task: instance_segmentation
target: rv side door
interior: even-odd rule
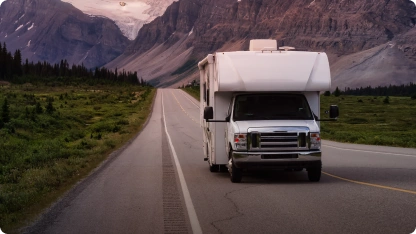
[[[230,125],[231,119],[232,111],[234,100],[234,96],[230,101],[230,102],[226,117],[228,121],[227,121],[226,125],[227,125],[225,129],[225,143],[226,155],[227,153],[227,156],[230,151],[229,144],[228,140],[231,128],[231,123]]]

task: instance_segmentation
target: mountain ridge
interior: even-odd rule
[[[390,48],[398,53],[390,53],[390,58],[386,53],[385,58],[392,60],[386,64],[394,64],[403,57],[401,53],[405,53],[402,44],[407,44],[407,53],[414,50],[415,44],[405,42],[412,40],[411,36],[403,37],[414,28],[416,21],[416,6],[408,0],[397,1],[353,0],[348,1],[336,0],[317,0],[313,1],[295,0],[243,0],[238,2],[229,0],[208,0],[204,1],[194,0],[182,0],[171,5],[163,15],[141,29],[135,41],[129,45],[125,53],[121,56],[107,65],[111,67],[134,69],[145,79],[159,85],[180,85],[182,79],[186,80],[196,79],[198,75],[197,71],[190,71],[186,74],[172,75],[176,69],[190,61],[202,59],[205,55],[216,51],[247,50],[250,39],[277,39],[280,45],[288,45],[313,51],[327,52],[332,66],[340,68],[344,67],[355,76],[359,75],[357,67],[341,64],[344,58],[364,51],[371,54],[373,48],[393,42],[395,46]],[[416,74],[416,65],[412,59],[405,56],[409,72],[402,74],[404,79],[396,80],[381,76],[380,81],[391,80],[394,85],[403,82],[414,81]],[[360,84],[349,79],[346,70],[334,69],[332,73],[334,80],[334,85],[350,85],[354,87]],[[377,78],[369,83],[377,84]],[[184,50],[187,55],[183,56]]]
[[[40,61],[47,61],[51,63],[57,63],[65,59],[71,64],[83,64],[89,68],[99,67],[109,62],[120,55],[124,50],[129,42],[112,20],[102,17],[94,17],[86,15],[81,11],[70,4],[59,1],[41,0],[7,0],[0,5],[0,41],[6,42],[7,46],[10,51],[21,50],[23,59],[28,59],[35,62]]]

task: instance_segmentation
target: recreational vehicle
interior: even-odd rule
[[[203,147],[205,159],[209,163],[209,167],[212,172],[224,170],[229,171],[232,182],[236,183],[241,182],[244,172],[248,170],[288,170],[301,171],[306,169],[309,181],[320,181],[322,167],[321,154],[320,115],[320,92],[330,90],[331,86],[330,70],[327,54],[320,52],[294,51],[292,47],[285,47],[277,48],[276,40],[252,40],[250,44],[250,51],[222,52],[210,54],[198,64],[200,72],[200,124],[203,130]],[[330,106],[330,120],[338,118],[338,106]]]

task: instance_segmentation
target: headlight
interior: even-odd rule
[[[310,149],[321,149],[321,141],[320,134],[318,133],[310,133]]]
[[[234,142],[236,150],[247,150],[247,134],[234,134]]]

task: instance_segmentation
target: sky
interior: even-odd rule
[[[132,40],[135,39],[139,30],[143,25],[143,24],[151,21],[158,16],[162,15],[167,7],[175,0],[151,0],[153,1],[146,0],[61,0],[64,2],[68,2],[85,13],[91,15],[101,15],[114,20],[125,36]],[[125,2],[127,5],[120,5],[121,1]],[[153,6],[156,2],[158,7]]]

